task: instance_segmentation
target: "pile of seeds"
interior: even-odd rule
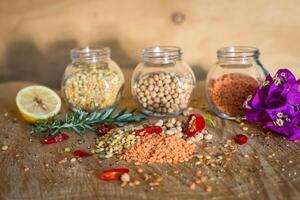
[[[156,122],[155,125],[163,128],[165,134],[169,136],[176,136],[176,137],[185,139],[188,143],[192,144],[193,143],[199,142],[204,139],[205,140],[211,140],[213,136],[205,129],[198,133],[194,136],[192,137],[188,137],[184,134],[185,130],[185,123],[184,123],[180,120],[176,118],[172,118],[164,120],[161,119]]]
[[[105,158],[109,158],[113,156],[113,155],[117,155],[121,154],[125,151],[124,150],[128,148],[138,140],[139,136],[135,136],[135,135],[131,133],[135,130],[142,128],[140,127],[127,126],[122,128],[113,129],[110,131],[105,135],[98,138],[96,142],[95,150],[94,150],[98,157],[102,159]]]
[[[141,138],[138,142],[133,145],[121,155],[120,159],[125,160],[130,162],[141,163],[181,163],[187,161],[191,158],[196,146],[193,144],[189,144],[183,139],[178,138],[174,136],[168,136],[155,134],[145,137]]]
[[[199,142],[202,140],[212,140],[212,135],[205,129],[198,133],[192,137],[188,137],[185,133],[185,126],[186,122],[182,119],[178,118],[168,118],[166,119],[161,119],[153,121],[149,121],[140,126],[130,125],[120,128],[113,129],[103,136],[99,137],[96,142],[95,150],[94,150],[98,157],[103,159],[112,157],[114,155],[119,155],[125,152],[125,154],[129,152],[129,147],[133,153],[135,148],[141,148],[141,151],[148,151],[149,155],[143,155],[145,156],[143,161],[139,158],[135,159],[127,156],[126,155],[121,158],[130,161],[139,162],[164,162],[162,163],[169,162],[174,163],[181,162],[193,153],[187,151],[192,149],[191,144]],[[154,125],[161,127],[164,131],[156,137],[157,133],[153,133],[153,135],[147,136],[139,136],[135,134],[136,130],[140,130]],[[164,149],[165,153],[162,153],[162,155],[169,151],[174,155],[168,155],[165,157],[169,160],[156,161],[156,153],[150,152],[155,150],[155,148]],[[176,151],[177,146],[176,145],[182,146],[183,150]],[[139,146],[144,146],[150,149],[146,150],[142,147],[136,147]],[[174,143],[176,147],[172,150]],[[184,148],[186,148],[186,153],[184,149]],[[177,156],[179,158],[174,158]],[[149,156],[149,158],[145,157]]]
[[[161,120],[163,119],[158,120],[155,124],[155,126],[159,126],[163,129],[165,134],[170,136],[173,135],[179,138],[182,138],[184,136],[183,131],[184,131],[184,127],[182,121],[179,120],[175,118],[169,118],[171,119]]]
[[[109,70],[100,70],[96,68],[90,70],[85,70],[79,71],[73,74],[66,78],[63,89],[64,95],[68,103],[74,108],[83,110],[88,111],[100,110],[106,108],[115,104],[119,97],[124,82],[123,77],[119,76],[116,72]]]
[[[194,86],[194,81],[192,77],[182,77],[174,73],[170,73],[161,72],[157,73],[148,74],[139,79],[136,86],[136,92],[137,98],[143,108],[145,112],[149,111],[153,113],[160,114],[167,114],[178,113],[187,108]]]

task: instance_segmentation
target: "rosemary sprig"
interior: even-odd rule
[[[31,132],[34,133],[47,132],[49,136],[54,135],[58,133],[63,130],[72,130],[79,134],[79,135],[83,135],[83,131],[86,129],[90,130],[95,131],[94,126],[106,123],[113,124],[121,125],[135,122],[139,122],[145,119],[147,117],[144,115],[136,115],[133,113],[137,110],[135,108],[126,114],[127,108],[123,108],[119,113],[114,114],[115,109],[112,108],[102,112],[94,112],[88,113],[81,111],[77,111],[73,113],[66,114],[65,116],[61,118],[57,117],[51,121],[44,121],[38,122]]]

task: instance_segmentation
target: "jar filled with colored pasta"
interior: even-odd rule
[[[190,66],[182,60],[182,52],[181,48],[173,46],[159,46],[155,47],[144,48],[141,53],[142,61],[134,70],[131,82],[132,93],[142,110],[142,112],[148,115],[155,116],[178,115],[185,109],[188,107],[196,81],[195,76]]]
[[[62,93],[65,100],[70,109],[74,111],[79,110],[88,112],[97,111],[101,111],[116,106],[122,94],[124,86],[124,76],[119,66],[111,58],[111,52],[109,47],[105,47],[94,49],[87,47],[85,48],[80,48],[72,49],[70,53],[72,62],[65,70],[62,82]]]

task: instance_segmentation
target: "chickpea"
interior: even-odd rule
[[[158,93],[158,97],[163,97],[164,95],[164,93],[160,92]]]
[[[151,99],[147,101],[148,106],[149,105],[152,105],[154,103],[153,100],[152,101]]]
[[[171,89],[170,85],[169,84],[165,84],[167,85],[164,85],[164,89],[167,91]]]
[[[153,84],[154,83],[154,79],[153,78],[149,78],[149,84]]]
[[[164,87],[162,86],[158,88],[160,89],[159,90],[160,92],[164,92]]]
[[[173,111],[173,109],[169,108],[168,111],[170,113],[174,112]]]
[[[154,100],[154,102],[159,103],[160,102],[160,98],[156,97]]]
[[[162,73],[159,74],[159,79],[162,80],[164,80],[165,79],[165,75]]]
[[[157,94],[156,92],[152,92],[151,95],[152,98],[154,98],[158,95]]]
[[[165,84],[169,84],[172,80],[170,78],[166,78],[164,81]]]
[[[149,85],[148,89],[149,91],[153,91],[154,89],[154,85]]]
[[[179,112],[187,107],[193,87],[191,78],[184,78],[180,77],[174,73],[157,72],[156,74],[150,74],[143,77],[138,81],[137,87],[136,91],[138,100],[142,103],[143,107],[154,112],[163,113],[161,114],[168,113]]]
[[[141,85],[140,89],[142,90],[140,91],[145,91],[146,89],[145,85]]]
[[[163,83],[160,79],[157,83],[158,86],[163,86]]]
[[[144,93],[140,92],[138,95],[141,97],[144,97]]]
[[[165,108],[170,108],[171,107],[170,102],[167,102],[165,106],[167,107]]]
[[[166,104],[168,101],[164,96],[161,100],[163,104]]]
[[[166,98],[168,100],[172,99],[172,96],[171,95],[167,95]]]

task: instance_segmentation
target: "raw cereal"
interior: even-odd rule
[[[183,139],[178,138],[175,136],[168,136],[155,134],[143,138],[124,152],[124,154],[120,156],[120,159],[132,162],[139,163],[181,163],[187,161],[191,158],[193,153],[195,149],[195,144],[189,144]]]

